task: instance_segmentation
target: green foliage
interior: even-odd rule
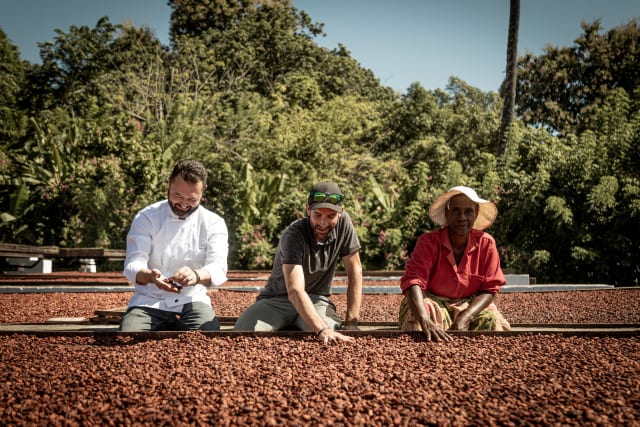
[[[204,204],[224,217],[230,232],[230,268],[269,269],[281,231],[292,221],[305,215],[306,192],[315,181],[336,180],[346,193],[345,206],[357,229],[362,246],[361,256],[365,269],[402,269],[419,235],[436,227],[428,218],[428,207],[440,194],[455,185],[468,185],[497,204],[500,214],[489,231],[496,239],[505,271],[532,274],[540,282],[636,283],[640,275],[640,177],[640,99],[637,21],[601,34],[599,23],[583,26],[584,32],[571,48],[549,47],[540,57],[529,54],[520,59],[517,101],[519,115],[498,147],[502,101],[498,93],[485,93],[453,77],[446,88],[430,91],[415,83],[402,95],[382,85],[370,70],[363,69],[342,44],[332,51],[317,45],[313,39],[322,36],[322,26],[287,1],[172,0],[171,46],[162,46],[150,29],[111,24],[105,16],[94,28],[74,26],[41,45],[42,66],[20,62],[18,52],[0,30],[0,134],[0,241],[20,243],[124,248],[126,232],[136,211],[166,195],[167,177],[176,159],[199,158],[210,172]]]
[[[238,229],[236,234],[240,235],[238,247],[236,251],[237,255],[237,264],[242,268],[248,269],[267,270],[271,268],[273,257],[275,253],[275,249],[271,242],[267,239],[261,231],[259,226],[253,226],[244,222]]]
[[[251,164],[245,164],[241,170],[239,196],[240,205],[236,209],[240,214],[242,221],[238,226],[238,231],[234,233],[237,244],[238,261],[243,268],[262,269],[269,267],[275,250],[273,243],[279,233],[280,221],[278,210],[282,200],[286,198],[287,191],[286,187],[288,178],[286,174],[277,175],[270,173],[263,172],[256,174]]]
[[[112,44],[118,27],[111,24],[107,18],[103,17],[98,22],[95,28],[72,26],[67,34],[56,28],[57,37],[52,41],[39,44],[42,64],[32,66],[27,75],[27,83],[25,89],[25,101],[29,103],[30,109],[51,109],[61,106],[73,111],[78,115],[90,114],[93,106],[92,102],[102,94],[97,84],[101,74],[114,65],[112,61],[113,55]]]
[[[17,47],[11,43],[2,29],[0,29],[0,148],[3,152],[5,147],[12,139],[14,140],[20,136],[26,120],[19,107],[19,92],[24,85],[25,71],[25,66],[20,60]]]
[[[551,255],[548,251],[544,250],[536,250],[533,254],[531,261],[531,267],[535,268],[539,271],[542,267],[549,263],[551,259]]]
[[[126,232],[131,221],[130,213],[128,209],[133,196],[126,186],[128,180],[123,175],[122,167],[118,159],[114,157],[108,158],[104,157],[87,160],[78,164],[75,170],[71,199],[73,206],[77,213],[68,219],[62,232],[63,241],[69,246],[76,247],[124,247],[126,243]]]
[[[600,21],[582,24],[584,33],[577,38],[574,45],[570,47],[558,47],[548,46],[543,55],[538,56],[528,53],[519,61],[517,111],[522,117],[525,123],[545,127],[563,134],[580,133],[588,129],[596,129],[593,125],[593,111],[603,104],[613,90],[620,89],[632,96],[640,84],[640,22],[637,18],[624,25],[602,33]]]
[[[546,216],[548,221],[555,226],[556,229],[559,229],[566,225],[571,225],[573,221],[573,213],[567,206],[566,202],[563,198],[555,196],[549,196],[546,201],[545,207],[543,211]]]
[[[616,177],[608,176],[602,176],[598,184],[592,188],[587,198],[589,203],[588,206],[591,211],[596,215],[605,214],[609,210],[615,207],[616,202],[615,199],[615,195],[618,190],[618,182]]]

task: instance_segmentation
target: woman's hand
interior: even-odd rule
[[[469,330],[470,320],[471,322],[471,317],[466,315],[468,312],[468,310],[465,310],[458,315],[451,327],[452,330],[465,331]]]
[[[427,317],[427,318],[422,317],[418,319],[418,321],[427,340],[428,341],[451,341],[452,337]]]
[[[417,284],[408,288],[405,294],[407,298],[412,312],[416,320],[419,324],[428,341],[451,341],[452,337],[436,324],[431,319],[424,305],[424,300],[421,288]]]
[[[469,330],[471,320],[494,301],[495,295],[488,293],[479,293],[472,299],[467,308],[461,311],[454,316],[454,321],[451,328],[453,330],[465,331]]]

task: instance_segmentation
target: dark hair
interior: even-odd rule
[[[173,182],[176,177],[179,176],[183,178],[187,182],[194,184],[199,182],[203,182],[203,188],[206,188],[207,182],[207,171],[203,164],[195,160],[185,159],[179,161],[174,167],[172,172],[169,178],[169,182]]]

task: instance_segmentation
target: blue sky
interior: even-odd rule
[[[418,82],[427,89],[445,88],[450,76],[455,76],[485,91],[497,91],[504,76],[509,9],[509,0],[292,0],[295,6],[306,11],[314,21],[324,23],[325,37],[316,40],[319,45],[334,49],[341,42],[362,66],[372,70],[382,83],[404,93],[412,82]],[[23,59],[39,63],[39,53],[36,43],[53,40],[56,28],[66,32],[71,25],[94,27],[100,17],[107,15],[112,23],[121,23],[127,19],[137,26],[145,25],[153,29],[163,43],[167,44],[170,13],[166,0],[0,0],[0,26],[20,51]],[[600,19],[606,30],[640,17],[640,0],[521,0],[520,28],[518,48],[520,55],[527,51],[539,54],[546,45],[570,46],[582,32],[580,24]]]

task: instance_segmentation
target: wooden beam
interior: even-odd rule
[[[7,243],[0,243],[0,256],[15,257],[22,257],[31,256],[40,258],[47,257],[54,257],[59,255],[59,248],[56,246],[35,246]]]
[[[106,258],[110,259],[119,260],[124,259],[126,254],[125,250],[118,249],[98,248],[72,248],[53,246],[36,246],[6,243],[0,243],[0,256],[9,257],[23,257],[54,258],[58,257],[67,258],[75,257],[84,258],[95,258],[102,259]]]

